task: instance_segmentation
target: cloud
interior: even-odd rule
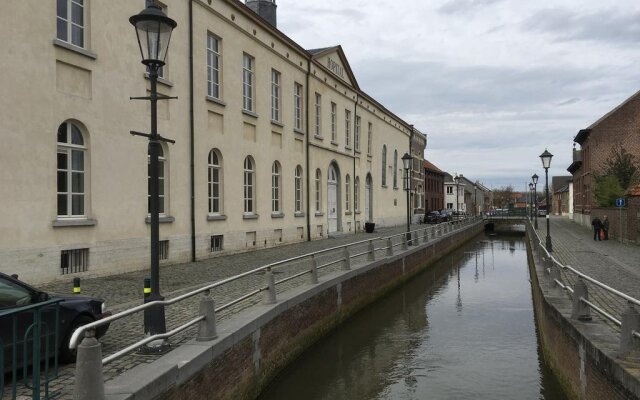
[[[442,6],[436,10],[440,13],[445,14],[463,14],[468,13],[476,9],[484,7],[502,1],[500,0],[450,0]]]
[[[557,41],[574,41],[579,40],[604,42],[622,45],[631,43],[635,45],[640,41],[640,11],[628,10],[624,11],[611,9],[601,10],[587,14],[582,14],[576,11],[564,8],[553,8],[538,11],[523,22],[522,27],[525,30],[553,35]]]

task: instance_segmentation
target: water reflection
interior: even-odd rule
[[[401,288],[367,308],[344,324],[340,329],[314,346],[295,362],[262,394],[261,399],[468,399],[516,398],[521,399],[564,399],[556,381],[543,363],[536,335],[526,261],[526,248],[521,238],[479,236],[477,240],[453,253]]]

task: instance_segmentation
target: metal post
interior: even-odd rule
[[[263,301],[264,304],[271,304],[276,303],[276,297],[275,278],[273,273],[270,267],[267,267],[265,273],[265,282],[267,289],[264,294]]]
[[[315,254],[312,254],[311,261],[310,284],[317,284],[318,282],[317,261],[315,257]]]
[[[392,256],[393,254],[393,245],[392,240],[393,239],[389,238],[387,240],[387,250],[386,255],[388,256]]]
[[[538,218],[537,199],[537,183],[538,182],[534,183],[534,227],[537,231],[538,227]]]
[[[634,350],[638,350],[640,346],[638,346],[638,339],[634,338],[633,331],[640,331],[640,315],[631,302],[628,302],[628,307],[622,315],[621,321],[620,342],[620,355],[625,356],[630,352]]]
[[[95,337],[95,331],[89,329],[85,334],[83,341],[78,345],[75,372],[73,400],[104,400],[105,398],[102,364],[102,360],[101,345]]]
[[[350,253],[348,247],[349,246],[345,246],[343,252],[344,261],[342,266],[342,270],[350,270],[351,268],[350,257]]]
[[[216,325],[215,304],[213,299],[210,295],[210,290],[205,290],[199,305],[199,315],[206,317],[199,323],[196,341],[209,341],[217,338]]]
[[[588,293],[588,289],[585,283],[582,279],[578,279],[578,280],[574,286],[572,314],[572,319],[577,319],[581,321],[589,321],[592,319],[590,313],[590,307],[581,300],[583,299],[589,301]]]
[[[80,294],[81,292],[81,287],[80,278],[78,277],[74,278],[73,279],[73,293],[76,294]]]
[[[368,249],[367,261],[375,261],[375,248],[373,242],[373,240],[369,240]]]
[[[561,281],[560,267],[554,264],[552,260],[548,258],[548,263],[551,264],[550,266],[552,283],[553,287],[559,287],[558,283],[555,281]]]
[[[405,235],[403,235],[402,249],[405,250],[409,249],[408,248],[408,233]]]
[[[549,216],[550,211],[549,196],[548,173],[548,168],[545,168],[545,180],[546,202],[546,222],[547,230],[546,243],[546,247],[547,251],[551,252],[553,251],[550,233],[550,214]]]

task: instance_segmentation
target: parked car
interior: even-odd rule
[[[439,223],[443,221],[443,217],[440,212],[436,211],[432,211],[428,213],[427,213],[425,217],[424,222],[428,224],[435,224]]]
[[[72,333],[79,327],[110,315],[106,308],[105,302],[101,299],[77,295],[66,296],[43,292],[19,280],[15,277],[0,273],[0,339],[4,346],[4,361],[5,371],[10,370],[11,366],[14,340],[18,351],[18,364],[22,365],[22,350],[26,334],[28,342],[32,342],[33,338],[30,327],[33,323],[34,315],[33,310],[22,311],[15,315],[17,336],[13,335],[13,316],[1,316],[5,312],[48,301],[60,299],[59,310],[57,344],[55,338],[56,304],[45,305],[42,309],[42,345],[47,340],[50,347],[48,356],[53,357],[54,353],[53,349],[59,349],[59,360],[66,363],[75,361],[75,350],[71,350],[68,345]],[[101,337],[107,332],[108,324],[96,329],[96,336]],[[42,349],[43,359],[45,350],[43,345]]]
[[[545,209],[538,209],[537,214],[539,216],[546,216],[547,214],[547,210]]]
[[[452,216],[453,210],[448,209],[444,209],[440,211],[441,217],[442,215],[442,220],[443,222],[450,221],[453,219]]]

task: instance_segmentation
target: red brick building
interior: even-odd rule
[[[424,159],[423,163],[425,184],[424,183],[425,199],[425,208],[426,212],[444,209],[444,189],[445,173],[438,168],[433,164]]]
[[[593,191],[595,187],[595,175],[602,174],[606,161],[613,149],[620,145],[628,152],[640,159],[640,91],[636,93],[585,129],[580,130],[573,141],[580,145],[580,149],[573,149],[573,163],[566,169],[573,175],[574,201],[574,221],[589,226],[592,212],[597,206]]]

